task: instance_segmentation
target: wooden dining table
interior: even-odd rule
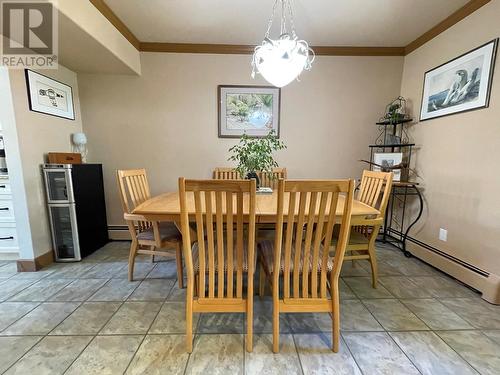
[[[134,209],[132,213],[143,216],[149,221],[167,221],[180,223],[180,205],[178,192],[167,192],[151,198],[143,202]],[[256,223],[275,223],[277,219],[277,191],[270,194],[257,194],[255,204],[256,210]],[[354,199],[351,215],[351,225],[361,225],[362,221],[368,218],[372,218],[380,214],[379,210]],[[193,194],[188,192],[186,201],[190,220],[194,220],[195,207]],[[339,221],[344,209],[345,199],[344,195],[339,195],[336,214]],[[248,212],[248,208],[249,196],[244,196],[244,212]],[[285,196],[284,213],[286,217],[288,213],[288,197]],[[298,210],[298,203],[295,208]]]

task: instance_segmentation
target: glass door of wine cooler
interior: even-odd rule
[[[49,213],[51,224],[53,243],[56,255],[56,261],[76,261],[81,260],[79,245],[76,219],[75,206],[74,204],[58,204],[56,205],[49,205]]]

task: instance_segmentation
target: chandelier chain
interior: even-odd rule
[[[294,39],[296,36],[296,32],[293,15],[291,0],[275,0],[270,18],[268,22],[268,26],[265,34],[265,38],[269,38],[271,30],[276,13],[276,9],[279,1],[281,3],[280,34],[282,35],[287,33],[287,12],[289,15],[289,21],[291,34]]]

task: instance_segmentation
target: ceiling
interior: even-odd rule
[[[316,46],[341,46],[390,47],[405,46],[466,4],[467,0],[293,0],[297,36]],[[263,38],[272,9],[274,0],[116,0],[104,0],[111,9],[141,42],[235,44],[259,44]]]

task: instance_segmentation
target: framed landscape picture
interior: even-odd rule
[[[425,73],[423,94],[420,118],[421,121],[466,111],[488,107],[498,41],[496,39]]]
[[[222,85],[218,87],[218,134],[219,138],[238,138],[245,133],[250,137],[265,137],[272,129],[279,138],[280,95],[281,91],[279,88],[264,86],[238,86]]]
[[[75,119],[73,103],[72,88],[65,84],[26,68],[25,73],[28,91],[29,107],[31,111],[33,111],[73,120]]]

